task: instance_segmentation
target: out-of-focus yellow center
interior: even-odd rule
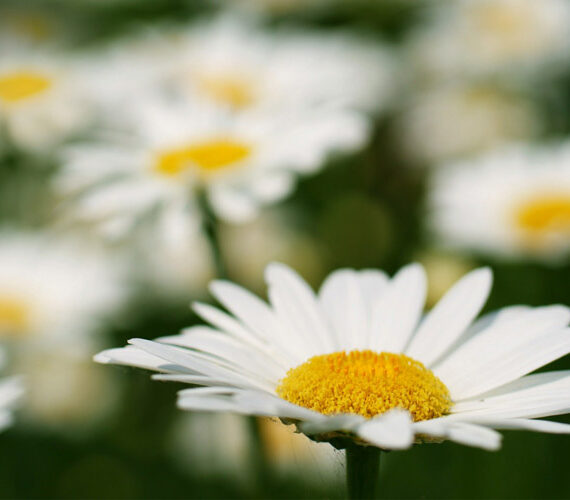
[[[448,389],[434,374],[421,363],[403,354],[381,353],[366,350],[362,351],[340,352],[316,356],[288,372],[277,388],[277,394],[285,400],[324,414],[337,414],[341,413],[358,414],[368,418],[376,416],[394,408],[401,408],[409,411],[414,421],[426,420],[439,417],[447,413],[451,407],[452,403]]]
[[[499,3],[484,3],[478,5],[474,3],[473,8],[474,19],[482,29],[503,35],[508,34],[518,34],[524,32],[529,25],[529,21],[532,21],[529,15],[529,11],[516,5],[502,5]]]
[[[198,168],[204,173],[209,173],[238,166],[241,161],[246,159],[251,155],[252,147],[247,144],[229,139],[216,139],[188,145],[189,146],[163,151],[159,154],[155,166],[156,170],[163,175],[171,176],[175,176],[189,168]]]
[[[536,26],[534,9],[531,2],[516,2],[508,5],[501,2],[470,2],[470,12],[466,13],[474,23],[476,31],[473,35],[472,43],[481,45],[481,31],[487,39],[493,52],[497,52],[503,56],[510,54],[518,54],[529,51],[535,52],[539,47],[540,30],[533,30]]]
[[[7,102],[15,102],[36,96],[49,89],[52,84],[51,79],[38,72],[22,70],[2,75],[0,75],[0,100]]]
[[[530,236],[539,238],[551,233],[561,233],[570,236],[570,193],[553,193],[538,195],[527,199],[518,205],[515,211],[516,225]]]
[[[7,335],[11,335],[24,334],[29,329],[30,323],[30,311],[28,305],[22,300],[18,298],[0,294],[0,337]]]
[[[255,93],[252,83],[243,78],[237,76],[227,75],[225,76],[205,76],[198,78],[198,85],[201,91],[209,98],[225,105],[238,109],[246,108],[252,104],[255,98]]]

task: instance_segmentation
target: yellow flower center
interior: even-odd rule
[[[366,351],[337,352],[332,354],[314,356],[304,363],[290,370],[277,388],[277,395],[288,401],[324,414],[336,414],[343,413],[358,414],[368,418],[376,416],[394,408],[401,408],[409,411],[414,421],[426,420],[439,417],[448,412],[452,404],[448,389],[434,374],[421,363],[403,354],[381,353]]]
[[[156,161],[155,166],[156,171],[164,175],[170,176],[174,176],[178,175],[189,168],[196,167],[203,173],[210,173],[238,166],[241,161],[246,159],[251,155],[252,147],[246,144],[236,141],[228,139],[216,139],[193,144],[183,147],[164,151],[159,154]]]
[[[28,305],[22,300],[15,297],[0,295],[0,336],[7,335],[21,334],[26,332],[30,326],[30,313]]]
[[[40,73],[32,71],[22,71],[24,70],[6,74],[0,76],[0,100],[7,102],[15,102],[36,96],[47,90],[52,84],[51,79]]]
[[[524,231],[532,238],[538,239],[549,234],[558,233],[570,236],[570,193],[549,193],[532,197],[525,200],[516,207],[515,214],[515,218],[517,226]]]
[[[201,91],[208,97],[213,100],[237,109],[242,109],[247,107],[253,103],[255,93],[252,83],[243,78],[236,76],[228,75],[226,76],[215,76],[207,77],[205,76],[198,78],[198,85]]]

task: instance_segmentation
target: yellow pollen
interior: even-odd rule
[[[252,84],[245,79],[234,76],[220,76],[216,77],[204,77],[198,78],[198,84],[200,89],[210,98],[220,103],[225,104],[237,109],[242,109],[252,104],[254,100],[254,90]]]
[[[532,238],[539,238],[554,233],[563,234],[570,237],[570,193],[551,193],[539,195],[529,198],[518,205],[515,211],[515,218],[517,226],[524,231]]]
[[[44,75],[33,71],[18,71],[8,74],[0,75],[0,101],[4,101],[9,103],[16,102],[38,95],[47,90],[52,84],[51,80]]]
[[[249,145],[239,142],[227,139],[217,139],[189,145],[185,147],[163,151],[158,155],[155,166],[156,171],[164,175],[171,176],[175,176],[192,167],[196,167],[203,173],[209,173],[234,167],[242,161],[250,156],[252,149]]]
[[[14,297],[0,295],[0,338],[4,335],[11,335],[24,333],[30,328],[30,319],[29,308],[24,301]]]
[[[434,374],[421,363],[403,354],[381,353],[366,350],[337,353],[315,356],[288,372],[277,388],[277,394],[288,401],[324,414],[337,414],[342,413],[357,414],[370,418],[394,408],[401,408],[409,411],[414,421],[426,420],[439,417],[447,413],[452,405],[448,389]]]

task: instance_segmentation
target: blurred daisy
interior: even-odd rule
[[[277,32],[270,35],[261,30],[255,23],[245,22],[238,17],[221,17],[213,22],[191,26],[181,35],[180,44],[175,56],[174,84],[177,91],[193,100],[209,102],[235,111],[274,110],[295,107],[302,109],[313,106],[344,107],[349,106],[369,111],[381,109],[386,103],[393,76],[393,66],[386,50],[377,44],[366,43],[347,35],[319,35],[300,32]]]
[[[297,424],[300,430],[318,440],[346,438],[385,449],[408,449],[415,441],[449,440],[494,451],[500,446],[501,435],[493,429],[521,429],[570,434],[570,425],[533,418],[565,413],[569,406],[570,371],[526,374],[570,352],[570,310],[562,306],[534,308],[520,306],[504,309],[473,322],[483,305],[491,288],[491,274],[488,268],[473,271],[460,280],[423,319],[426,279],[422,266],[415,264],[403,268],[391,279],[380,271],[343,269],[330,274],[316,295],[294,271],[281,264],[271,264],[266,271],[270,305],[231,282],[214,281],[210,290],[231,314],[205,304],[195,304],[195,311],[213,325],[191,327],[180,334],[155,341],[132,339],[129,347],[105,351],[96,356],[98,362],[132,365],[162,372],[154,378],[205,386],[180,391],[178,406],[185,410],[230,412],[277,417]]]
[[[187,469],[202,478],[209,476],[219,477],[220,475],[244,482],[251,480],[252,471],[249,463],[243,459],[251,454],[251,444],[248,438],[248,421],[239,415],[225,414],[210,415],[197,413],[182,415],[176,422],[171,436],[169,449],[179,462],[183,461]]]
[[[478,158],[453,165],[436,172],[432,180],[429,194],[430,214],[429,224],[441,244],[494,255],[543,258],[547,260],[566,255],[570,249],[570,143],[557,146],[537,148],[523,146],[507,148]]]
[[[116,144],[104,143],[76,147],[67,154],[58,188],[65,194],[78,196],[78,203],[72,208],[73,216],[92,221],[105,222],[104,227],[120,234],[129,229],[144,216],[156,211],[169,231],[190,231],[195,227],[197,192],[204,191],[213,211],[221,218],[231,222],[245,221],[255,216],[260,206],[280,200],[292,192],[297,175],[313,173],[322,167],[329,154],[354,150],[362,146],[368,136],[368,125],[362,118],[352,113],[333,111],[306,115],[293,113],[281,116],[232,116],[215,108],[188,107],[150,100],[141,104],[135,115],[137,135],[130,144],[125,141]]]
[[[537,135],[540,129],[540,118],[536,109],[530,102],[515,94],[489,85],[458,83],[420,92],[409,108],[403,112],[397,124],[397,136],[405,155],[416,161],[433,163],[490,149],[509,141],[524,139]]]
[[[21,398],[24,392],[23,384],[21,379],[14,377],[8,378],[0,378],[0,431],[12,424],[12,410]],[[3,350],[0,350],[0,369],[3,367],[5,359],[5,355]]]
[[[69,352],[62,349],[53,349],[49,346],[45,349],[32,349],[24,350],[15,357],[13,365],[16,372],[25,374],[26,397],[22,404],[22,419],[37,425],[46,426],[68,432],[73,430],[82,432],[102,421],[115,407],[118,400],[120,386],[109,373],[103,371],[86,356],[81,353]]]
[[[86,336],[95,329],[104,314],[115,311],[124,297],[124,290],[116,267],[107,257],[87,246],[74,241],[59,240],[45,234],[20,233],[3,231],[0,235],[0,340],[18,343],[23,342],[52,347],[89,348],[90,339]]]
[[[542,71],[548,67],[555,70],[559,68],[558,61],[568,61],[568,51],[570,47],[570,4],[564,0],[482,0],[476,1],[462,0],[457,2],[440,4],[433,13],[433,19],[414,35],[411,43],[413,56],[419,61],[420,67],[435,75],[508,73],[535,70],[539,65]]]
[[[77,77],[68,63],[52,55],[36,53],[32,56],[28,53],[11,51],[0,55],[0,126],[8,142],[21,149],[42,152],[54,146],[63,140],[78,133],[79,129],[86,124],[90,113],[86,98],[79,89]]]
[[[160,220],[161,224],[150,227],[136,235],[135,239],[129,237],[129,247],[131,254],[129,261],[129,271],[133,282],[137,284],[139,289],[162,297],[171,303],[180,303],[186,309],[190,297],[200,298],[204,296],[204,291],[208,283],[215,275],[210,248],[205,236],[198,226],[192,230],[185,221],[172,218],[165,217]],[[170,222],[176,222],[171,227],[166,225]],[[180,231],[180,227],[188,229]]]

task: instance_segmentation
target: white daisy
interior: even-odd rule
[[[561,62],[568,63],[568,50],[570,46],[570,4],[564,0],[481,0],[477,1],[461,0],[457,2],[438,4],[429,22],[411,37],[412,56],[418,60],[420,67],[433,75],[467,75],[521,73],[530,73],[540,67],[539,76],[546,70],[558,70]]]
[[[149,290],[153,293],[166,299],[171,303],[179,303],[182,307],[186,307],[190,296],[197,298],[204,296],[204,291],[208,282],[215,276],[210,247],[204,234],[197,226],[194,230],[180,231],[178,225],[167,226],[167,222],[179,222],[183,228],[186,221],[167,217],[161,219],[162,225],[150,227],[136,235],[131,235],[129,242],[130,257],[128,267],[133,282],[138,285],[140,289]]]
[[[205,304],[195,304],[194,309],[213,326],[191,327],[178,335],[152,341],[134,338],[126,348],[107,350],[96,356],[98,362],[131,365],[162,372],[154,378],[205,386],[180,391],[178,404],[183,410],[216,411],[276,417],[296,423],[301,431],[321,441],[343,436],[385,449],[409,448],[415,441],[448,440],[492,450],[499,448],[501,436],[495,429],[523,429],[555,433],[570,433],[570,425],[535,418],[568,412],[570,401],[570,371],[527,374],[570,352],[569,308],[558,306],[534,308],[519,306],[500,310],[474,322],[491,288],[491,271],[484,267],[465,276],[422,318],[427,281],[422,267],[414,263],[404,268],[391,279],[381,271],[342,269],[331,274],[316,295],[294,271],[281,264],[271,264],[266,271],[270,305],[231,282],[214,281],[210,290],[231,314]]]
[[[32,55],[24,51],[12,51],[0,54],[0,127],[8,142],[19,148],[36,152],[44,152],[73,135],[77,134],[80,129],[87,124],[91,111],[86,97],[80,89],[77,76],[69,62],[50,54],[36,52]]]
[[[12,410],[21,398],[24,392],[24,388],[22,380],[16,377],[12,377],[8,378],[0,378],[0,431],[12,424]],[[0,368],[2,368],[4,364],[4,351],[0,349]]]
[[[118,141],[115,145],[108,143],[79,146],[68,152],[58,187],[65,194],[79,194],[79,199],[72,216],[94,221],[104,221],[116,231],[125,231],[150,212],[157,209],[165,227],[180,231],[191,231],[195,224],[192,218],[196,203],[196,193],[203,189],[213,210],[219,217],[232,222],[252,219],[262,205],[280,200],[292,191],[297,175],[311,173],[321,168],[330,153],[348,151],[360,148],[369,134],[366,120],[351,112],[334,111],[311,114],[293,113],[276,116],[230,115],[216,108],[178,105],[148,99],[134,113],[137,134],[130,144]]]
[[[77,430],[84,432],[90,427],[102,422],[117,406],[120,388],[112,374],[105,373],[102,367],[91,362],[90,357],[82,353],[69,352],[63,349],[53,349],[49,346],[44,349],[25,349],[14,356],[13,367],[14,372],[24,374],[26,396],[21,406],[22,420],[39,425],[66,432]]]
[[[302,109],[315,106],[340,107],[354,107],[366,111],[380,110],[385,106],[392,86],[394,66],[387,50],[377,43],[364,42],[346,34],[321,35],[302,32],[278,31],[270,34],[260,29],[258,25],[238,17],[225,16],[208,23],[191,25],[180,36],[180,44],[174,55],[172,78],[174,89],[193,100],[210,102],[235,111],[274,110],[295,107]]]
[[[514,140],[520,140],[535,136],[540,132],[541,119],[536,108],[526,99],[514,92],[504,90],[495,86],[476,83],[454,83],[427,90],[420,91],[400,117],[396,126],[397,138],[406,156],[415,161],[428,162],[436,162],[468,155],[490,149]]]
[[[104,315],[115,310],[124,298],[124,290],[117,267],[105,256],[89,247],[76,241],[59,240],[46,234],[9,232],[5,231],[0,234],[0,340],[51,347],[71,346],[80,349],[89,349],[89,334],[96,328]]]
[[[443,167],[434,174],[429,192],[429,225],[441,244],[494,255],[543,258],[547,260],[566,255],[570,249],[570,143],[555,146],[538,148],[515,146],[494,152],[478,158]]]

